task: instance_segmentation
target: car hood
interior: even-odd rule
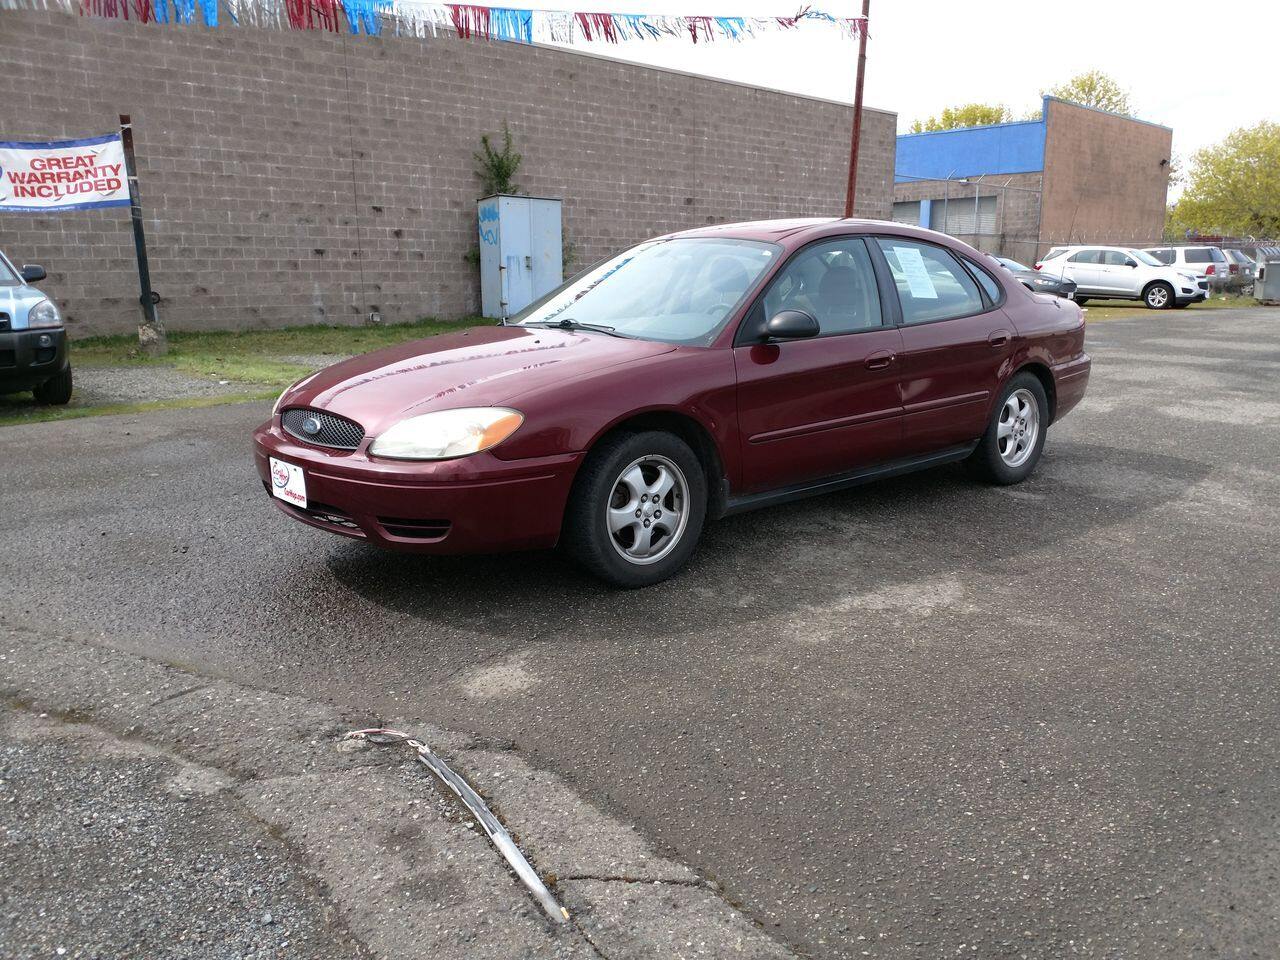
[[[27,325],[27,314],[30,308],[42,300],[46,299],[45,295],[34,287],[23,285],[17,286],[0,286],[0,312],[9,315],[12,329],[25,329]]]
[[[325,369],[300,382],[286,393],[282,406],[304,406],[324,410],[359,422],[368,433],[375,433],[404,417],[450,408],[499,405],[520,394],[568,381],[598,370],[673,351],[671,344],[620,338],[598,333],[504,326],[480,327],[410,342],[353,358]]]

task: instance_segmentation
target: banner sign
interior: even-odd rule
[[[690,13],[677,15],[625,13],[432,2],[428,0],[0,0],[0,9],[64,9],[67,13],[166,25],[202,24],[211,28],[226,24],[284,29],[363,32],[371,36],[389,32],[397,36],[478,38],[526,43],[558,43],[686,40],[696,44],[718,40],[740,41],[766,32],[792,30],[803,25],[822,25],[855,39],[867,31],[867,18],[840,16],[806,5],[780,16],[713,16]]]
[[[123,145],[120,134],[114,134],[78,140],[44,142],[0,142],[0,211],[29,212],[42,213],[130,205]]]

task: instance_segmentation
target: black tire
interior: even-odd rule
[[[601,441],[589,454],[574,483],[565,513],[562,544],[571,557],[588,572],[618,587],[632,589],[654,585],[672,576],[693,554],[705,523],[708,485],[703,467],[692,449],[680,437],[661,431],[616,434]],[[638,523],[615,534],[609,528],[608,511],[619,508],[629,492],[622,475],[632,469],[664,471],[669,463],[678,469],[667,474],[678,478],[676,488],[658,504],[646,502],[643,523],[654,543],[654,559],[629,559],[623,555],[628,546],[635,546],[643,533]],[[677,532],[662,532],[661,508],[675,506],[674,494],[683,479],[683,523]],[[661,546],[664,535],[672,538],[665,547]]]
[[[1049,408],[1045,391],[1039,379],[1031,373],[1022,372],[1012,377],[1001,392],[987,428],[977,446],[966,462],[970,470],[981,479],[999,485],[1009,485],[1021,482],[1033,471],[1039,460],[1043,449],[1049,420]],[[1011,397],[1022,390],[1024,396],[1030,396],[1036,405],[1036,432],[1026,459],[1011,466],[1002,453],[1000,432],[1003,413]]]
[[[1149,309],[1171,309],[1176,302],[1175,293],[1173,289],[1169,284],[1162,281],[1157,281],[1148,285],[1143,292],[1143,302]]]
[[[52,378],[36,386],[33,390],[33,394],[37,402],[49,405],[66,405],[72,397],[73,385],[71,367],[68,365]]]

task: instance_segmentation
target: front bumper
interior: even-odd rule
[[[0,392],[13,392],[30,389],[48,380],[64,369],[67,363],[66,333],[64,328],[42,328],[38,329],[0,332]]]
[[[350,452],[318,448],[299,442],[281,430],[278,415],[257,429],[253,437],[256,470],[272,503],[289,516],[315,527],[392,550],[440,554],[481,553],[548,548],[557,544],[567,498],[582,454],[576,453],[518,461],[502,461],[488,452],[452,461],[418,462],[380,460],[368,457],[362,449]],[[308,504],[306,511],[270,495],[269,457],[299,465],[304,471]]]

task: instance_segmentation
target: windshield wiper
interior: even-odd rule
[[[585,330],[602,333],[612,336],[629,339],[635,339],[631,335],[619,332],[614,327],[597,324],[583,323],[570,318],[564,318],[557,321],[539,321],[523,323],[524,326],[535,326],[568,330]]]

